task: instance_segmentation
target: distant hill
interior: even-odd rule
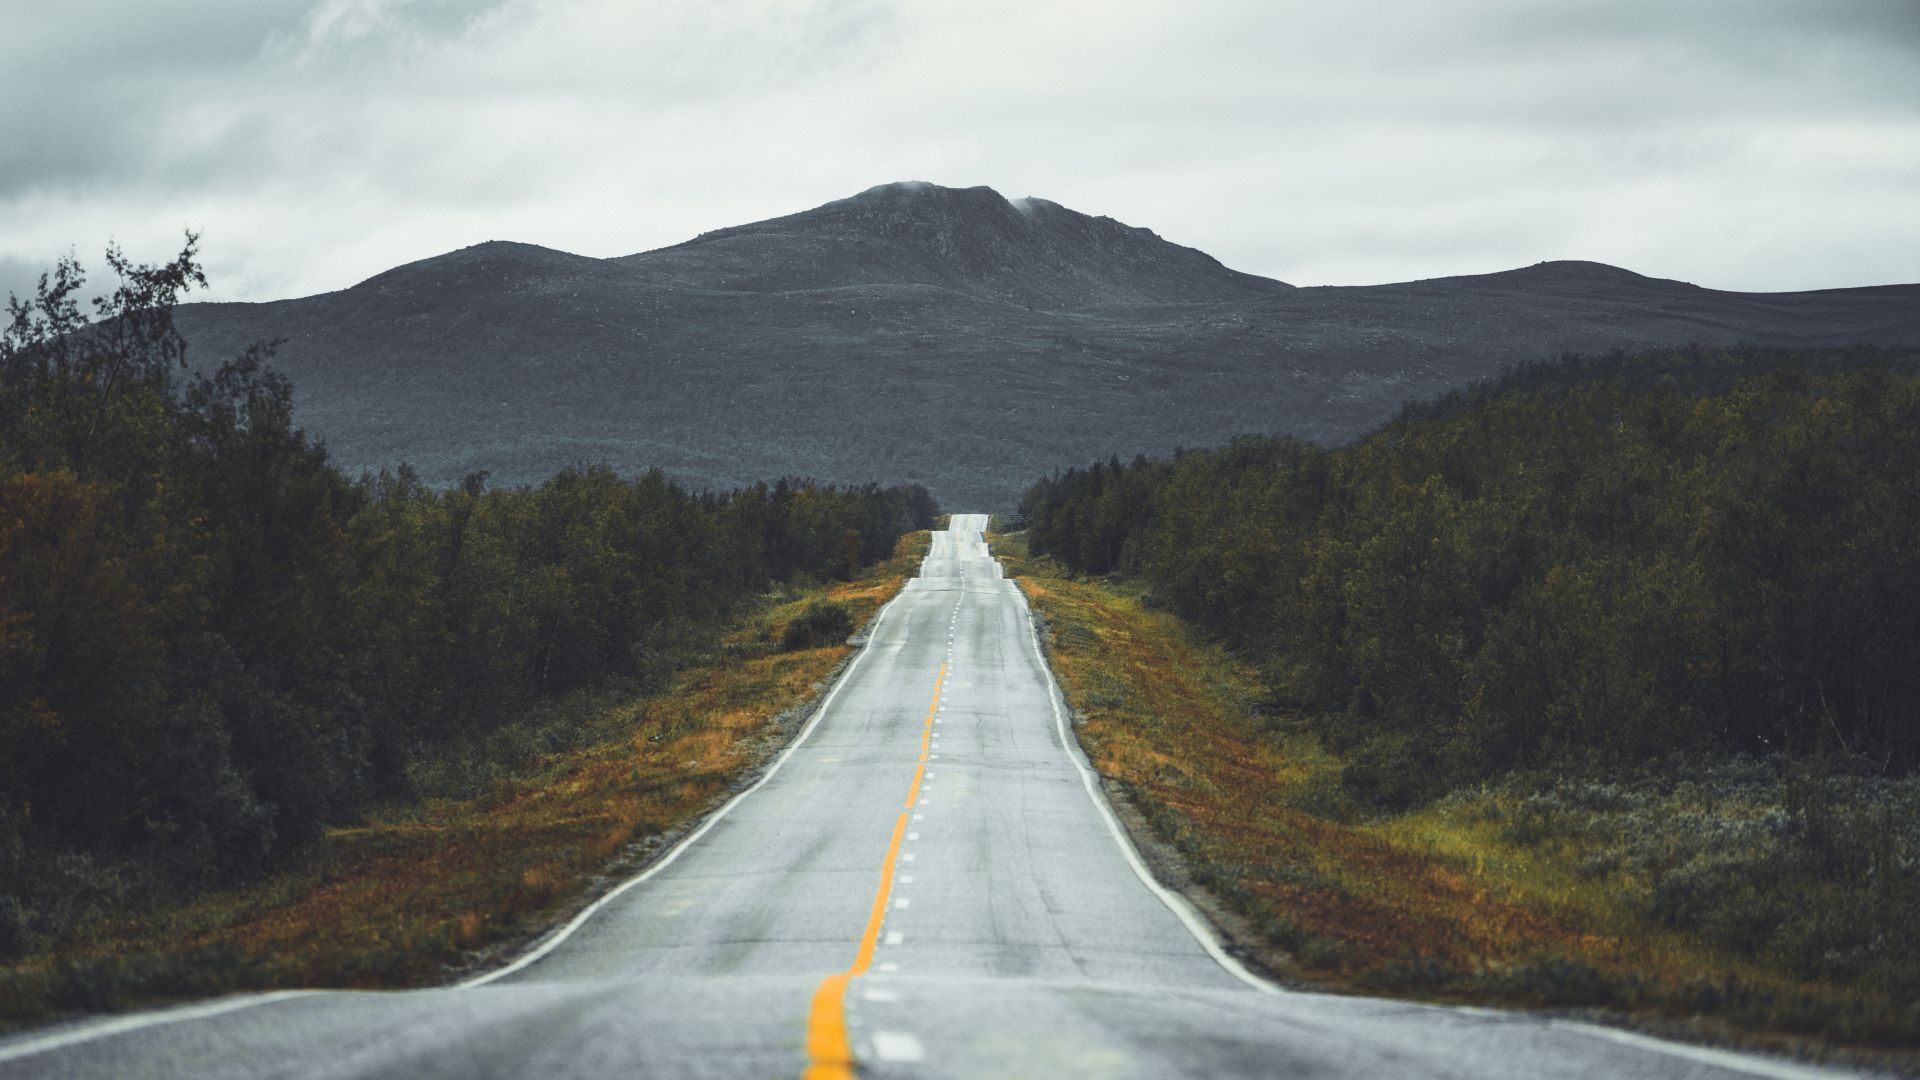
[[[1555,262],[1500,273],[1377,286],[1300,288],[1244,273],[1143,230],[1038,199],[1007,200],[991,189],[889,184],[799,214],[712,232],[671,247],[603,261],[518,243],[488,243],[398,267],[338,293],[260,304],[197,304],[180,309],[179,322],[201,357],[225,355],[258,338],[285,337],[278,364],[294,380],[299,419],[353,469],[409,461],[434,483],[485,468],[501,483],[534,482],[575,461],[606,461],[625,471],[657,465],[691,484],[725,486],[792,473],[833,481],[924,482],[950,509],[1007,509],[1035,475],[1095,458],[1216,444],[1239,432],[1275,432],[1340,443],[1390,417],[1401,402],[1489,375],[1510,363],[1558,354],[1669,344],[1920,344],[1920,284],[1768,295],[1720,292],[1593,263]]]

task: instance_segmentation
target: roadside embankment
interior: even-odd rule
[[[904,585],[928,550],[927,532],[903,536],[892,557],[851,582],[786,589],[734,625],[711,656],[677,672],[664,692],[640,698],[603,691],[571,698],[484,745],[462,747],[420,770],[421,802],[386,806],[358,825],[331,830],[284,869],[243,887],[213,892],[184,905],[104,912],[52,947],[0,969],[0,1020],[34,1021],[67,1011],[104,1009],[231,991],[301,987],[384,988],[430,985],[496,962],[577,910],[608,885],[636,871],[753,775],[797,732],[809,705],[853,650],[842,635],[820,645],[812,634],[787,634],[788,625],[836,605],[860,628]]]
[[[1899,807],[1920,800],[1920,787],[1871,791],[1842,777],[1813,778],[1740,757],[1662,763],[1625,778],[1523,776],[1458,792],[1410,812],[1380,812],[1355,803],[1341,775],[1352,763],[1329,751],[1300,718],[1266,710],[1258,671],[1206,641],[1178,618],[1145,605],[1124,579],[1074,578],[1050,560],[1030,557],[1018,533],[988,537],[1043,622],[1048,655],[1074,713],[1077,737],[1168,879],[1216,919],[1238,949],[1284,982],[1324,989],[1544,1009],[1625,1022],[1669,1035],[1781,1049],[1911,1068],[1920,1063],[1920,1006],[1860,980],[1813,977],[1739,944],[1761,924],[1777,934],[1790,914],[1775,909],[1809,889],[1854,890],[1851,902],[1876,903],[1870,881],[1795,869],[1800,833],[1780,822],[1817,813],[1836,828],[1898,827]],[[1771,890],[1744,879],[1770,866],[1778,876]],[[1847,859],[1851,841],[1833,840],[1836,857]]]

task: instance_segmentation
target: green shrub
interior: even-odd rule
[[[1403,811],[1436,798],[1445,790],[1444,780],[1433,764],[1433,757],[1416,737],[1398,733],[1375,736],[1362,744],[1349,756],[1341,780],[1345,793],[1360,804],[1390,811]]]
[[[1492,991],[1503,996],[1554,1007],[1572,1007],[1619,1004],[1631,1001],[1635,992],[1630,980],[1625,984],[1582,961],[1561,957],[1546,957],[1488,977],[1484,982]]]
[[[811,603],[804,612],[789,623],[782,636],[783,647],[788,651],[826,646],[843,643],[854,631],[852,616],[843,605],[829,601],[820,600]]]

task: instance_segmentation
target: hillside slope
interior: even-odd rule
[[[278,303],[189,305],[178,319],[202,357],[230,353],[254,338],[284,337],[279,364],[295,382],[300,420],[352,468],[410,461],[435,483],[484,467],[500,482],[533,482],[574,461],[606,461],[625,471],[656,465],[691,483],[727,486],[790,472],[832,481],[924,482],[947,506],[1006,509],[1035,474],[1096,457],[1216,444],[1239,432],[1283,432],[1339,443],[1378,423],[1404,400],[1487,375],[1506,363],[1558,353],[1688,342],[1781,344],[1920,343],[1920,285],[1775,295],[1718,292],[1589,263],[1551,263],[1503,273],[1368,287],[1299,288],[1230,270],[1201,252],[1039,199],[1006,200],[990,189],[892,183],[798,214],[706,234],[680,245],[604,261],[522,244],[488,243],[396,268],[343,291]]]

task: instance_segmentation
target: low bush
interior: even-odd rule
[[[788,624],[782,635],[782,645],[788,651],[822,647],[844,643],[854,630],[852,618],[844,607],[834,602],[821,600],[810,604],[803,613]]]
[[[1770,758],[1696,756],[1667,759],[1603,779],[1517,775],[1489,789],[1462,790],[1435,807],[1430,817],[1479,818],[1495,824],[1498,843],[1564,862],[1590,888],[1654,923],[1716,949],[1764,963],[1798,978],[1858,986],[1901,997],[1920,998],[1920,944],[1911,931],[1920,924],[1920,776],[1895,779],[1847,771],[1838,764]]]

